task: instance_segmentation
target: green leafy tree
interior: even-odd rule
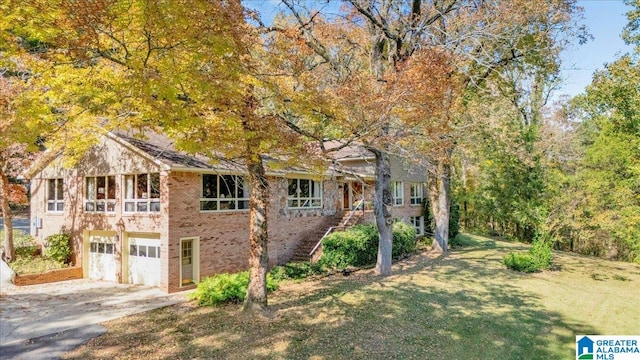
[[[186,151],[209,154],[214,158],[240,158],[245,162],[250,186],[250,272],[245,307],[249,311],[265,311],[267,304],[266,277],[268,263],[267,244],[267,223],[268,191],[263,158],[264,154],[287,156],[301,152],[295,135],[262,110],[261,98],[268,97],[270,89],[262,74],[269,72],[263,60],[265,55],[260,36],[244,22],[245,12],[239,0],[219,1],[95,1],[90,3],[58,1],[43,3],[37,0],[26,2],[35,8],[41,8],[42,12],[25,21],[24,28],[32,32],[45,34],[53,48],[70,50],[59,55],[54,54],[58,67],[64,62],[72,62],[80,72],[87,70],[85,86],[92,90],[88,96],[80,96],[74,105],[100,119],[100,125],[108,129],[129,127],[162,131],[175,141],[177,147]]]
[[[38,157],[51,157],[62,153],[67,161],[72,162],[84,155],[84,151],[93,143],[97,120],[89,110],[105,103],[106,97],[96,94],[96,84],[89,81],[92,68],[84,67],[79,63],[63,62],[60,49],[54,48],[51,42],[59,33],[38,24],[41,12],[43,4],[35,2],[24,2],[6,1],[0,8],[0,118],[0,206],[7,231],[4,236],[5,260],[13,261],[14,255],[11,226],[12,213],[9,203],[13,196],[11,192],[14,188],[8,178],[23,175]],[[42,148],[50,149],[43,156],[37,155]],[[45,164],[44,159],[40,159],[36,164]]]
[[[624,56],[615,62],[607,65],[606,69],[595,74],[592,83],[587,89],[585,94],[573,100],[583,121],[580,129],[584,152],[574,178],[576,190],[581,202],[574,212],[577,219],[576,236],[580,238],[573,244],[576,250],[597,255],[615,256],[619,258],[640,261],[640,159],[640,92],[637,85],[640,80],[640,66],[636,60],[629,56]]]
[[[552,1],[541,4],[522,1],[489,2],[447,1],[344,1],[345,16],[334,18],[317,16],[323,12],[309,11],[310,3],[285,0],[287,7],[298,21],[305,43],[325,60],[336,75],[368,74],[370,81],[357,81],[369,89],[368,93],[379,96],[377,106],[364,107],[360,102],[351,107],[360,111],[354,119],[380,119],[376,122],[367,122],[366,135],[376,134],[374,154],[381,160],[387,152],[418,153],[429,170],[429,195],[435,222],[435,248],[445,253],[447,249],[453,152],[464,141],[473,123],[482,119],[472,117],[470,100],[479,97],[485,102],[495,94],[483,92],[489,82],[494,86],[512,73],[525,73],[533,69],[540,75],[545,68],[548,74],[557,71],[558,51],[564,44],[562,35],[566,33],[580,33],[571,17],[579,10],[572,1]],[[386,206],[385,162],[375,162],[380,175],[376,180],[381,186],[375,190],[380,211],[376,213],[380,233],[381,259],[389,259],[390,244],[384,224],[389,217],[383,213]],[[321,37],[326,33],[325,22],[340,23],[343,29],[340,39],[351,39],[344,44]],[[353,98],[352,92],[340,91],[337,96]],[[380,273],[387,273],[387,267],[381,263],[378,267]],[[393,106],[389,106],[381,99],[393,99]],[[353,37],[356,29],[361,29],[361,37]],[[342,18],[352,22],[344,26]],[[356,49],[346,53],[339,49]],[[369,65],[354,68],[358,64]]]

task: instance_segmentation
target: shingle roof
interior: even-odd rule
[[[222,171],[247,171],[241,159],[229,159],[221,155],[214,157],[209,157],[203,154],[190,154],[175,148],[174,141],[163,134],[147,131],[143,133],[134,135],[126,133],[121,132],[112,132],[112,134],[138,149],[146,154],[150,157],[167,165],[171,168],[192,169],[206,169]],[[299,173],[310,172],[303,166],[299,165],[295,166],[290,164],[284,167],[281,165],[276,166],[275,164],[281,162],[277,159],[267,154],[262,156],[266,168],[271,173],[282,173],[292,172]]]
[[[341,161],[342,160],[369,159],[374,159],[375,157],[373,153],[366,149],[363,145],[354,143],[335,151],[329,152],[328,156],[335,160]],[[343,145],[340,141],[328,141],[324,143],[325,149],[329,150],[335,149]]]
[[[180,166],[202,168],[209,168],[210,166],[206,159],[201,158],[197,155],[190,155],[177,151],[174,147],[172,142],[167,138],[161,135],[153,133],[146,133],[142,139],[119,133],[114,134],[120,138],[151,156],[151,157],[171,166]]]

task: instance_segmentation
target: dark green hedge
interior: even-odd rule
[[[353,227],[346,231],[333,233],[326,237],[323,242],[323,254],[320,260],[320,264],[327,267],[334,268],[343,269],[349,266],[353,266],[358,267],[372,264],[376,262],[379,238],[376,226],[372,224],[362,224]],[[416,248],[415,229],[413,226],[400,222],[393,224],[393,238],[392,257],[398,258],[414,252]]]

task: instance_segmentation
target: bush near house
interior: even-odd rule
[[[45,242],[44,256],[55,261],[67,264],[71,255],[70,236],[69,234],[59,233],[61,234],[56,234],[46,237]]]
[[[322,264],[309,262],[295,262],[286,264],[281,266],[277,266],[270,270],[269,274],[271,275],[272,279],[276,281],[289,280],[298,280],[306,278],[310,276],[324,274],[327,272]]]
[[[38,247],[33,237],[28,234],[22,230],[18,229],[13,230],[13,241],[16,257],[16,258],[25,257],[31,257],[37,255],[38,251]],[[0,254],[4,249],[4,242],[0,240]],[[4,239],[4,230],[0,230],[0,239]]]
[[[377,229],[374,224],[357,225],[346,231],[333,233],[327,236],[323,242],[323,254],[319,262],[322,265],[331,268],[343,269],[349,266],[353,266],[358,267],[372,264],[376,262],[379,241]],[[397,222],[393,224],[393,238],[392,257],[398,258],[415,252],[416,247],[415,228],[412,226],[402,222]]]
[[[400,258],[415,253],[416,249],[416,231],[414,226],[407,224],[403,222],[397,222],[393,224],[393,239],[392,256],[395,258]],[[377,245],[376,250],[377,252]],[[377,242],[377,236],[376,239]]]
[[[61,269],[67,267],[64,262],[53,259],[40,256],[39,248],[34,238],[28,234],[21,230],[14,230],[14,243],[16,255],[16,260],[9,264],[9,265],[16,274],[20,275],[37,274],[46,272],[52,270]],[[0,239],[4,237],[4,232],[0,230]]]
[[[212,306],[224,303],[239,303],[244,301],[249,281],[249,271],[231,274],[227,273],[219,274],[209,277],[204,278],[197,286],[197,290],[190,295],[190,300],[196,300],[199,305]],[[277,283],[269,274],[267,277],[267,291],[274,291],[278,288]]]

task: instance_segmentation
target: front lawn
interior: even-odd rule
[[[575,358],[575,334],[640,334],[640,312],[637,307],[640,296],[640,266],[606,261],[565,253],[555,253],[556,270],[531,274],[518,273],[504,268],[501,258],[508,252],[526,246],[475,237],[471,247],[457,248],[444,258],[426,252],[394,265],[394,275],[383,279],[374,276],[370,270],[362,270],[347,276],[339,274],[313,281],[285,282],[270,297],[271,316],[256,320],[241,315],[241,305],[227,305],[217,308],[200,308],[191,303],[174,306],[106,323],[108,332],[66,355],[66,359],[106,358],[301,359],[540,359]]]

